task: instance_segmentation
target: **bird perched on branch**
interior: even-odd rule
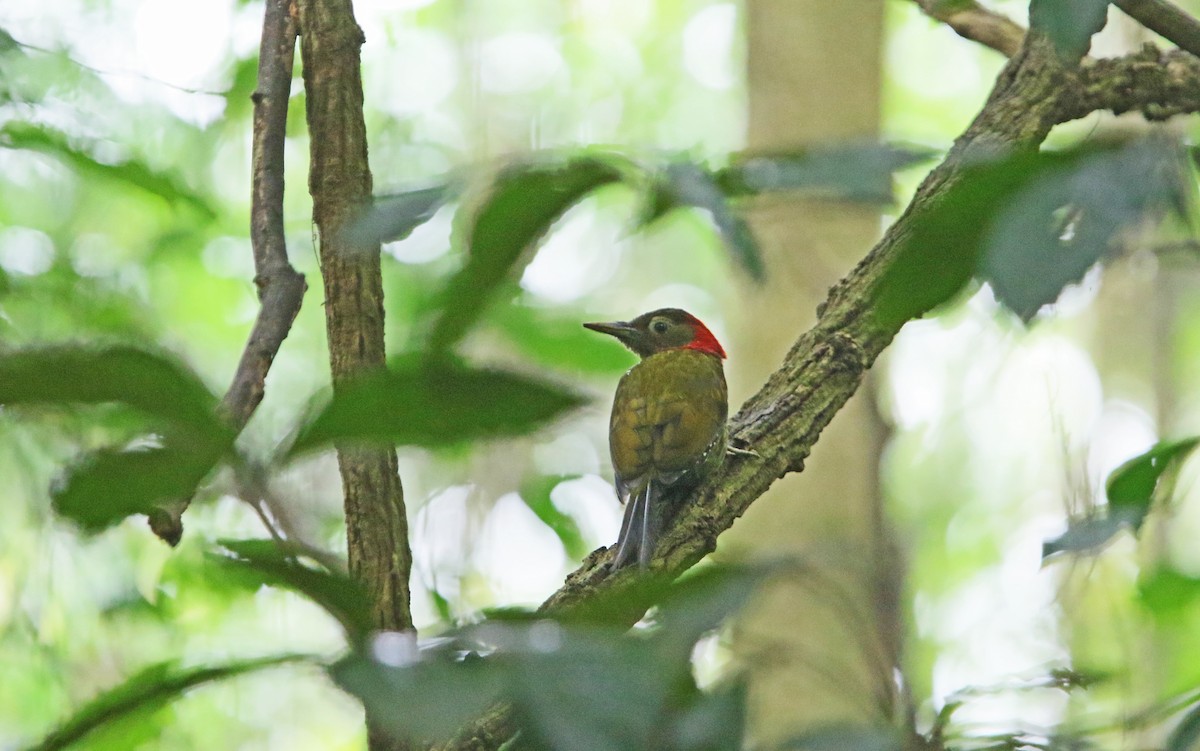
[[[619,381],[611,414],[609,440],[617,494],[626,506],[613,565],[617,569],[636,559],[644,569],[652,556],[659,530],[703,477],[720,465],[726,450],[727,387],[722,364],[726,352],[702,321],[680,309],[666,308],[643,314],[627,322],[584,323],[587,328],[613,336],[642,358]]]

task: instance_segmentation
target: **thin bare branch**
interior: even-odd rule
[[[1194,55],[1200,56],[1200,21],[1190,15],[1166,0],[1113,0],[1113,4],[1147,28],[1175,44],[1180,48]]]
[[[265,378],[299,311],[306,288],[304,278],[289,264],[283,224],[284,150],[287,111],[293,70],[296,28],[290,0],[267,0],[260,51],[257,89],[254,95],[251,236],[260,309],[229,388],[221,403],[221,412],[238,433],[243,429],[263,397]],[[163,506],[150,516],[150,526],[155,534],[173,546],[177,544],[183,533],[182,516],[191,500],[182,499]]]
[[[925,14],[946,24],[962,37],[982,44],[1010,58],[1019,50],[1026,32],[1025,28],[1005,16],[970,0],[965,2],[940,0],[914,0]]]

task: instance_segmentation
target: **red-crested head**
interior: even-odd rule
[[[723,359],[727,356],[720,343],[707,327],[697,318],[684,310],[675,308],[665,308],[646,313],[628,322],[585,323],[584,327],[614,336],[641,357],[672,349],[692,349]]]

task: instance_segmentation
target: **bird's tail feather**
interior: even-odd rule
[[[657,483],[650,479],[638,492],[631,494],[627,503],[617,544],[617,551],[612,564],[613,568],[621,568],[636,557],[640,568],[646,568],[653,552],[658,532],[658,510],[653,507]]]

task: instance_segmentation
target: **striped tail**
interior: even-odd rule
[[[631,494],[627,503],[617,544],[617,551],[612,564],[613,569],[622,568],[636,556],[639,567],[643,569],[647,567],[654,550],[659,530],[660,509],[655,508],[660,483],[650,478],[643,488]]]

